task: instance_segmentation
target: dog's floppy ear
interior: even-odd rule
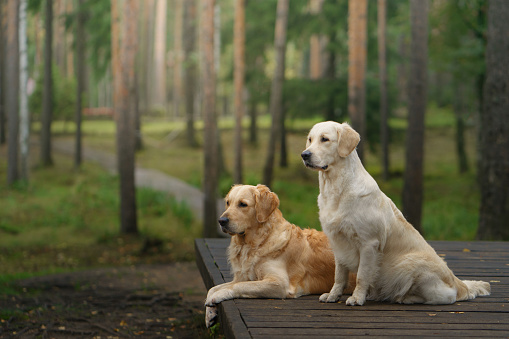
[[[270,191],[270,190],[267,186],[258,184],[256,187],[258,192],[255,196],[256,198],[256,207],[255,205],[256,213],[256,218],[259,223],[266,222],[270,216],[279,205],[279,200],[278,196],[274,193]]]
[[[357,146],[360,141],[360,135],[352,128],[346,123],[338,124],[338,137],[339,135],[338,144],[338,149],[340,157],[347,157]]]

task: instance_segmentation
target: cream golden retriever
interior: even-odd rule
[[[357,272],[356,286],[352,296],[347,299],[346,305],[363,305],[366,300],[384,300],[400,303],[448,304],[490,294],[490,286],[488,282],[459,280],[414,227],[408,223],[392,201],[380,190],[376,182],[363,167],[355,149],[360,140],[359,134],[346,123],[341,124],[329,121],[316,124],[309,133],[306,148],[301,155],[305,165],[309,168],[319,171],[319,179],[320,193],[318,197],[319,217],[324,232],[328,237],[335,256],[335,283],[329,293],[325,293],[320,296],[321,302],[336,302],[340,297],[348,279],[348,272]]]
[[[323,293],[330,290],[334,283],[334,255],[324,233],[311,229],[302,229],[285,220],[280,210],[278,197],[265,186],[236,185],[230,191],[225,199],[227,209],[219,219],[222,231],[231,235],[231,242],[227,251],[228,259],[234,276],[233,281],[216,286],[209,290],[206,301],[206,327],[213,325],[218,312],[215,306],[223,301],[236,298],[296,298],[303,295]],[[348,274],[345,278],[345,293],[351,293],[353,289],[348,283]],[[350,282],[355,285],[355,277],[351,276]]]

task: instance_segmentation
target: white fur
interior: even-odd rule
[[[306,166],[319,171],[320,194],[318,197],[319,215],[322,227],[329,239],[336,261],[335,283],[330,292],[321,295],[320,302],[336,302],[340,297],[348,272],[357,272],[356,287],[351,297],[346,300],[346,305],[363,305],[366,299],[381,300],[403,303],[451,304],[458,300],[472,299],[479,295],[490,295],[490,283],[480,281],[472,282],[459,280],[418,232],[406,220],[394,204],[379,188],[376,182],[363,167],[355,149],[360,139],[358,133],[345,123],[323,122],[315,125],[309,132],[306,151],[309,158],[303,158]]]

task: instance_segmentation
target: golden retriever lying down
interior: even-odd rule
[[[217,312],[215,305],[227,300],[237,298],[296,298],[303,295],[323,293],[330,290],[334,282],[334,257],[324,233],[311,229],[302,229],[286,221],[278,208],[279,202],[277,195],[264,186],[235,185],[225,198],[227,209],[218,220],[224,232],[231,235],[231,242],[226,253],[234,276],[233,281],[213,287],[209,290],[206,301],[206,324],[208,328],[215,323]],[[340,292],[351,293],[353,289],[350,284],[345,283],[346,290]],[[349,282],[355,283],[354,275]]]
[[[335,284],[331,290],[320,297],[321,302],[337,302],[348,279],[348,272],[357,272],[356,287],[352,295],[346,300],[346,305],[363,305],[366,299],[381,300],[410,304],[415,303],[440,304],[448,304],[490,294],[490,286],[488,282],[459,280],[413,226],[409,224],[394,204],[379,188],[375,181],[364,168],[355,149],[360,140],[359,134],[346,123],[341,124],[329,121],[316,124],[308,134],[306,149],[301,155],[306,166],[319,171],[319,179],[320,193],[318,199],[320,221],[323,229],[329,240],[335,256]]]

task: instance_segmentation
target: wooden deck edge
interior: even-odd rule
[[[219,314],[219,319],[223,332],[227,338],[237,338],[241,339],[248,338],[252,338],[241,316],[238,308],[233,299],[222,303],[218,306]],[[206,239],[195,239],[196,263],[207,289],[209,289],[215,285],[225,283],[224,279],[215,263],[206,243]]]

